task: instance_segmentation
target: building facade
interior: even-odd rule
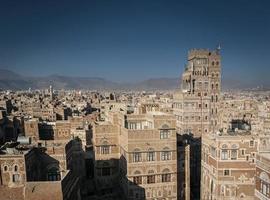
[[[250,130],[250,126],[244,122],[240,121],[237,121],[238,125],[237,128],[233,126],[225,132],[221,132],[205,135],[202,137],[202,161],[201,165],[202,169],[201,176],[201,200],[237,199],[254,199],[255,179],[256,163],[256,159],[258,143],[254,133]]]
[[[200,137],[204,134],[215,131],[219,129],[218,113],[221,87],[221,57],[218,49],[214,51],[199,49],[194,49],[189,52],[187,64],[182,75],[181,90],[175,92],[174,97],[173,109],[177,120],[177,128],[180,133],[192,133],[196,137]]]

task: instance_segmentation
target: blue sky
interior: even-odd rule
[[[0,68],[6,68],[25,75],[43,76],[53,74],[76,76],[102,77],[116,81],[135,81],[158,77],[179,77],[183,70],[188,50],[192,48],[205,48],[214,49],[219,42],[222,47],[222,57],[223,77],[227,79],[238,79],[251,81],[270,82],[268,76],[270,72],[269,48],[270,42],[270,2],[266,0],[251,1],[247,0],[206,0],[202,1],[146,0],[121,0],[45,0],[0,0]]]

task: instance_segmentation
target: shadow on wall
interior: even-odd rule
[[[43,123],[40,123],[38,124],[39,128],[38,126],[39,132],[38,130],[39,134],[39,139],[42,140],[54,140],[54,135],[55,133],[52,125]]]
[[[134,200],[145,200],[145,189],[138,185],[128,180],[127,176],[127,167],[126,160],[122,155],[120,159],[111,159],[97,160],[93,159],[93,165],[92,163],[93,171],[93,176],[89,178],[89,180],[93,179],[94,189],[93,193],[84,194],[81,199],[101,199],[99,200],[106,199],[118,199],[127,200],[125,199]],[[87,162],[88,166],[87,167],[91,166],[91,162]],[[86,174],[91,173],[90,171]]]

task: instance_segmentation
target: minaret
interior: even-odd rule
[[[49,94],[52,101],[53,99],[53,88],[51,84],[49,88]]]

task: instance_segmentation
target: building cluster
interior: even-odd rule
[[[221,61],[220,48],[213,51],[201,49],[193,49],[188,53],[188,57],[179,88],[175,91],[150,92],[146,91],[124,91],[112,92],[102,91],[54,90],[52,86],[45,90],[23,91],[0,91],[0,200],[29,200],[61,199],[70,200],[107,199],[154,200],[158,199],[179,200],[259,199],[264,200],[270,199],[270,113],[269,92],[259,93],[254,91],[221,92]]]

